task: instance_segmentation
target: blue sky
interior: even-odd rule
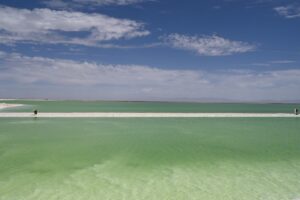
[[[36,1],[0,0],[0,98],[106,99],[127,100],[208,101],[212,100],[247,101],[300,101],[300,27],[300,2],[295,0],[191,0],[187,1],[163,0],[44,0]]]

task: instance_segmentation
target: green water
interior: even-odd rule
[[[9,103],[23,104],[27,106],[11,109],[5,109],[1,112],[28,112],[37,109],[42,112],[236,112],[259,113],[292,113],[295,107],[300,108],[300,104],[254,104],[232,103],[186,103],[152,102],[116,102],[94,101],[87,102],[79,101],[36,101],[17,100],[13,101],[5,101]],[[0,102],[6,102],[4,101],[0,101]]]
[[[298,200],[300,196],[300,120],[295,118],[284,119],[278,118],[255,118],[181,119],[172,118],[156,119],[49,119],[2,119],[0,121],[0,200],[34,200],[38,199],[59,200],[139,199],[177,199],[181,200],[200,199],[210,200],[214,199],[231,200]]]

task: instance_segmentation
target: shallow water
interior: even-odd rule
[[[240,118],[230,119],[226,118],[210,119],[152,119],[0,119],[0,200],[22,199],[26,200],[41,199],[157,199],[233,199],[246,200],[250,199],[295,200],[300,198],[300,119],[276,119]]]

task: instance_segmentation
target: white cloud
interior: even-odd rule
[[[267,67],[271,65],[270,63],[253,63],[252,65],[256,66]]]
[[[270,62],[273,64],[288,64],[295,63],[295,61],[293,60],[275,60]]]
[[[300,8],[299,6],[289,5],[287,6],[283,6],[275,7],[274,10],[280,15],[285,17],[286,18],[295,18],[300,17]]]
[[[165,81],[180,81],[179,77],[182,76],[192,77],[195,75],[192,71],[186,70],[162,70],[160,69],[137,65],[106,65],[87,62],[78,62],[70,60],[58,59],[52,59],[40,57],[28,57],[17,54],[4,54],[5,66],[9,66],[8,71],[2,71],[0,77],[2,78],[6,77],[13,80],[23,83],[34,83],[40,81],[45,81],[50,83],[61,84],[95,85],[100,84],[118,85],[153,84],[161,84]]]
[[[116,40],[118,39],[139,37],[148,35],[150,31],[144,30],[143,24],[132,20],[124,19],[119,19],[100,14],[89,14],[80,12],[62,11],[58,11],[47,9],[36,9],[32,10],[7,7],[0,7],[0,43],[32,42],[35,43],[52,43],[77,44],[95,46],[104,41]]]
[[[277,65],[283,65],[295,63],[297,61],[291,60],[275,60],[271,61],[262,63],[254,63],[251,65],[258,66],[264,66],[268,67],[266,66]]]
[[[194,51],[195,52],[199,55],[210,56],[217,56],[230,55],[238,53],[243,53],[247,52],[252,51],[256,48],[255,46],[245,42],[237,41],[233,41],[215,35],[209,36],[191,36],[176,34],[172,34],[165,37],[164,38],[165,42],[169,45],[175,48]]]
[[[139,100],[179,100],[224,99],[247,101],[271,100],[278,101],[299,100],[300,92],[299,88],[300,82],[300,70],[262,71],[259,72],[246,70],[209,71],[195,70],[185,70],[163,69],[146,66],[136,65],[107,65],[96,63],[38,57],[29,57],[16,54],[8,54],[2,53],[2,62],[0,70],[0,96],[29,97],[34,94],[40,98],[81,98],[88,99],[99,98],[104,99]]]

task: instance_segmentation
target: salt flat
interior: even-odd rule
[[[0,103],[0,110],[3,109],[9,108],[13,108],[23,106],[22,104],[14,104]]]
[[[61,113],[53,113],[47,112],[43,113],[39,113],[36,115],[28,112],[24,113],[10,112],[1,112],[0,117],[4,118],[9,117],[32,118],[30,117],[49,118],[218,118],[229,117],[233,118],[237,117],[239,118],[243,117],[245,118],[258,117],[262,117],[266,118],[271,117],[278,118],[293,118],[300,117],[300,115],[296,115],[291,113],[139,113],[129,112],[125,113],[113,112],[73,112],[69,113],[65,112]]]

